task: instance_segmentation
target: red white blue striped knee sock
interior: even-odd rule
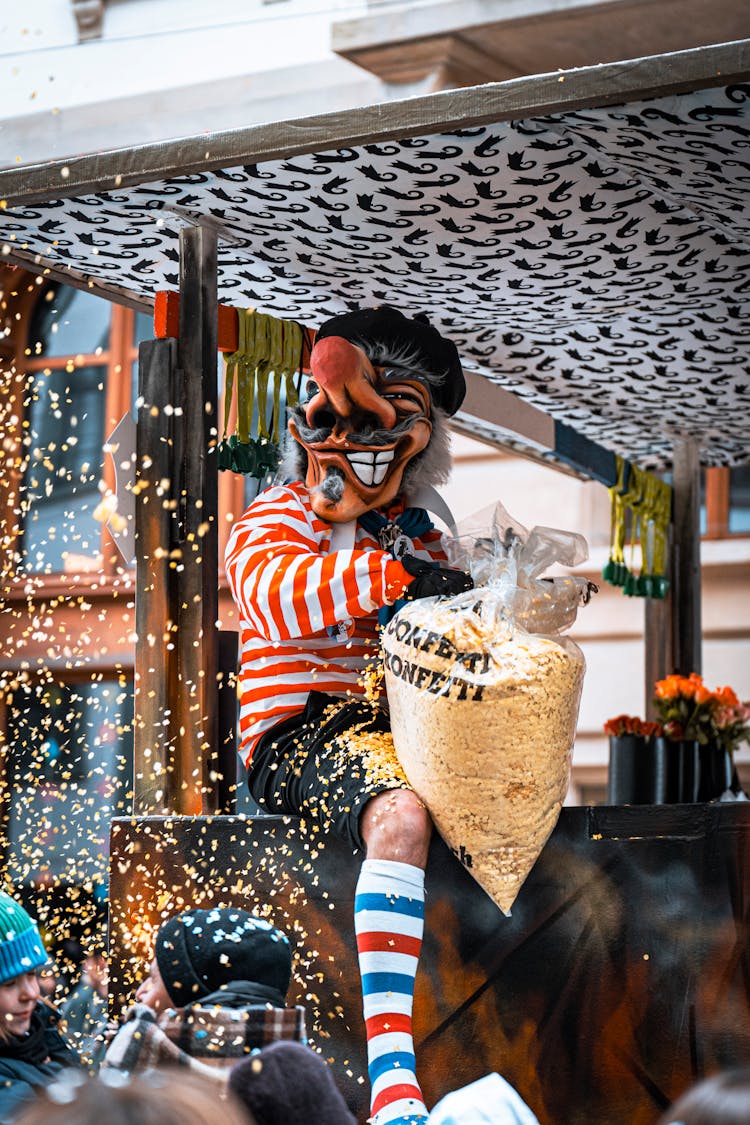
[[[415,1125],[426,1120],[428,1113],[416,1078],[412,1026],[412,1013],[414,986],[424,926],[424,873],[421,868],[395,861],[372,859],[363,862],[355,894],[355,921],[368,1049],[368,1067],[371,1089],[371,1119],[374,1125]]]

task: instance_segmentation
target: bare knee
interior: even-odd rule
[[[425,868],[432,827],[432,822],[426,808],[413,791],[405,789],[396,789],[381,793],[370,799],[362,813],[361,830],[367,849],[367,858],[373,859],[377,858],[394,860]]]

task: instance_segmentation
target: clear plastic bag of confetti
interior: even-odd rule
[[[570,766],[585,666],[582,651],[559,631],[573,622],[580,602],[589,596],[580,579],[544,581],[543,570],[554,561],[571,566],[587,557],[583,537],[544,528],[516,535],[517,526],[504,521],[505,512],[488,533],[462,538],[451,551],[451,564],[470,571],[478,585],[474,590],[450,599],[422,599],[407,603],[391,621],[382,636],[385,674],[395,751],[411,785],[425,803],[443,839],[502,910],[508,913],[523,883],[555,825],[569,785]]]

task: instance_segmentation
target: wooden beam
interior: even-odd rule
[[[707,468],[705,476],[706,522],[705,539],[721,539],[727,536],[729,527],[730,507],[730,469],[726,467]]]
[[[215,812],[218,805],[219,758],[218,543],[218,479],[217,460],[216,235],[200,226],[181,231],[180,278],[181,290],[179,338],[144,342],[140,349],[140,394],[136,446],[136,695],[134,804],[136,816],[161,812],[192,815]]]
[[[154,313],[154,334],[157,339],[170,338],[177,338],[179,334],[179,322],[180,298],[178,293],[173,291],[160,291],[155,294]],[[217,311],[217,351],[232,353],[237,350],[239,342],[237,308],[219,303]]]
[[[533,445],[548,451],[554,449],[554,421],[550,416],[504,388],[493,383],[473,371],[465,371],[466,394],[457,418],[475,418],[483,423],[514,436],[520,436]]]
[[[236,800],[238,765],[237,731],[239,714],[238,701],[239,638],[237,632],[224,629],[219,631],[219,668],[217,682],[219,738],[217,754],[217,813],[232,814],[236,811]]]
[[[332,22],[331,50],[388,81],[418,81],[442,65],[454,73],[460,85],[474,85],[547,71],[627,59],[634,47],[643,55],[663,54],[704,44],[735,41],[748,35],[747,12],[737,0],[717,0],[709,6],[702,0],[662,0],[655,6],[651,0],[435,0],[414,4],[367,5],[361,14]]]
[[[513,79],[507,81],[284,121],[106,151],[0,171],[0,197],[9,207],[49,199],[71,198],[90,192],[108,192],[176,176],[275,160],[286,160],[301,154],[347,148],[388,140],[441,133],[463,128],[664,96],[745,81],[750,73],[750,40],[739,41]]]
[[[483,426],[492,428],[500,441],[503,433],[514,439],[520,439],[534,450],[550,453],[565,464],[608,487],[614,486],[617,482],[616,459],[614,453],[547,414],[510,391],[471,371],[465,371],[467,394],[455,420],[460,424],[462,420],[475,419]]]
[[[566,424],[556,420],[554,424],[555,431],[554,452],[561,460],[584,473],[592,479],[611,487],[617,483],[617,464],[615,454]],[[625,462],[625,481],[630,468],[630,462]]]
[[[673,639],[672,621],[674,612],[673,596],[670,589],[665,599],[644,598],[644,713],[649,720],[656,720],[657,714],[654,699],[654,684],[674,670]]]
[[[123,305],[137,312],[151,313],[154,300],[150,297],[143,297],[123,287],[96,279],[82,273],[75,272],[64,262],[52,258],[42,262],[38,254],[12,248],[16,245],[7,243],[2,249],[3,261],[29,272],[60,283]]]

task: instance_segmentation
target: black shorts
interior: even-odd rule
[[[367,801],[382,791],[410,787],[394,753],[388,711],[364,699],[344,700],[326,693],[312,691],[305,710],[275,727],[261,738],[254,751],[248,770],[248,787],[253,798],[266,812],[283,815],[293,815],[316,822],[322,831],[333,830],[346,839],[354,850],[366,850],[359,831],[359,817]]]

